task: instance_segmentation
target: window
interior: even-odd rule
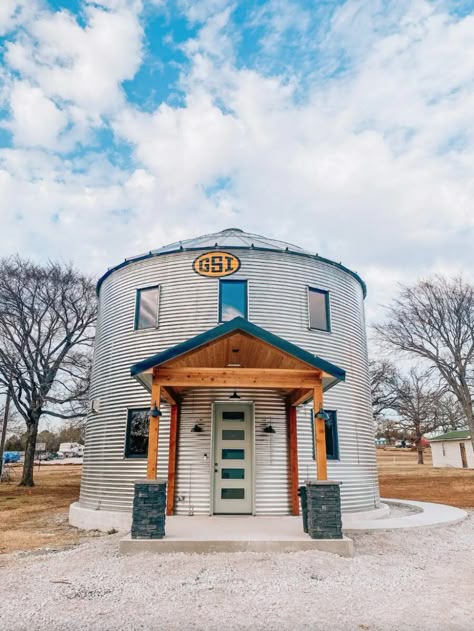
[[[128,409],[125,449],[125,457],[130,458],[147,458],[148,442],[149,408],[144,409]]]
[[[143,329],[156,328],[158,324],[158,312],[160,288],[158,286],[137,290],[135,318],[135,329],[139,330]]]
[[[247,281],[233,280],[221,280],[219,283],[219,321],[223,322],[231,320],[236,317],[247,318]]]
[[[309,328],[325,331],[330,331],[329,299],[329,292],[322,290],[312,288],[308,288]]]
[[[245,489],[241,488],[222,488],[221,491],[221,499],[245,499]]]
[[[222,430],[222,440],[244,440],[245,438],[245,430]]]
[[[222,414],[222,420],[225,421],[235,421],[244,422],[245,418],[245,413],[242,411],[223,411]]]
[[[239,468],[223,468],[221,471],[221,478],[224,479],[245,479],[245,469]]]
[[[330,419],[325,422],[325,430],[326,448],[327,460],[339,460],[339,451],[337,427],[337,415],[336,411],[324,410],[329,415]],[[314,421],[313,412],[311,409],[311,426],[312,436],[314,436]],[[313,450],[313,460],[315,460],[314,438],[312,442]]]
[[[243,460],[245,459],[245,450],[243,449],[222,449],[222,458],[223,460],[227,460],[231,459],[232,460],[236,459]]]

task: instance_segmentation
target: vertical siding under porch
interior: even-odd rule
[[[233,403],[229,398],[233,391],[220,389],[190,391],[182,400],[178,439],[178,451],[175,512],[179,515],[208,515],[211,510],[211,498],[210,479],[214,463],[211,448],[211,435],[212,403],[218,401]],[[285,400],[277,391],[267,390],[239,390],[240,402],[254,402],[255,421],[255,507],[257,515],[276,515],[289,514],[290,508],[288,466],[288,444]],[[274,434],[263,433],[263,428],[270,422],[275,430]],[[196,433],[190,432],[195,423],[199,423],[204,431]]]

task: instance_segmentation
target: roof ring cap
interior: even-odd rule
[[[232,228],[228,228],[221,231],[222,233],[229,232],[236,232],[243,233],[243,230],[242,230],[238,228],[230,227]]]

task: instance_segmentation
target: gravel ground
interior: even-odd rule
[[[352,560],[317,552],[282,554],[243,553],[204,555],[167,555],[120,557],[117,553],[118,535],[95,539],[67,551],[7,555],[0,557],[0,630],[8,631],[45,629],[49,631],[128,630],[158,629],[163,630],[265,630],[384,631],[417,630],[469,631],[474,629],[474,516],[473,512],[468,519],[458,525],[436,528],[360,534],[355,535],[356,555]]]

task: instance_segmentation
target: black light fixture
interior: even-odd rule
[[[241,398],[235,390],[232,395],[230,395],[229,399],[239,399]]]
[[[330,420],[330,416],[323,410],[322,405],[319,410],[315,415],[315,418],[318,419],[325,421],[325,422]]]
[[[201,426],[197,423],[196,422],[191,430],[192,433],[201,433],[203,430]]]
[[[157,407],[156,402],[153,405],[150,410],[149,415],[154,418],[163,416],[161,410]]]
[[[276,432],[272,425],[269,423],[264,427],[263,432],[269,434],[275,434]]]

